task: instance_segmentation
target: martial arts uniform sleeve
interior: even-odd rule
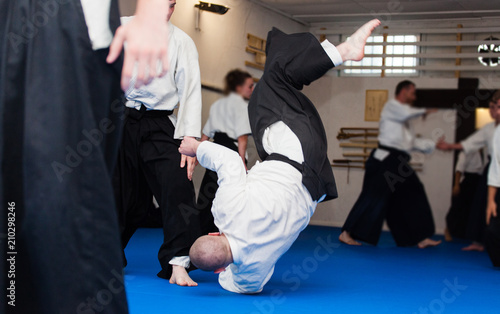
[[[464,153],[468,154],[472,152],[478,151],[482,148],[487,146],[488,142],[488,141],[485,135],[485,130],[486,126],[478,130],[463,141],[461,143]]]
[[[200,164],[205,168],[217,172],[218,178],[218,183],[219,187],[226,185],[231,185],[244,184],[246,180],[246,172],[241,157],[236,152],[221,145],[207,141],[203,141],[199,146],[197,150],[197,158]]]
[[[386,104],[387,108],[384,108],[384,117],[390,120],[403,123],[411,119],[416,118],[426,113],[426,109],[420,108],[413,108],[408,105],[404,105],[399,103],[395,101],[392,101]]]
[[[321,45],[325,51],[332,61],[335,67],[340,66],[343,62],[342,58],[336,47],[327,40],[324,40],[321,44]]]
[[[458,156],[457,163],[455,168],[455,172],[459,172],[464,173],[466,168],[466,156],[464,152],[460,152]]]
[[[429,139],[424,139],[416,138],[414,139],[413,148],[416,150],[426,154],[429,154],[433,152],[435,148],[435,142]]]
[[[491,157],[491,163],[489,168],[488,177],[488,185],[493,186],[499,188],[500,186],[500,128],[497,127],[495,131],[494,137],[493,148],[493,154]]]
[[[93,50],[97,50],[107,48],[110,46],[113,38],[113,34],[110,28],[110,21],[109,23],[111,2],[110,0],[80,0],[81,3],[88,31]]]
[[[124,16],[120,18],[121,25],[125,25],[129,23],[134,17],[135,16]]]
[[[251,134],[251,130],[248,113],[248,106],[246,102],[242,99],[236,106],[231,106],[234,112],[232,122],[232,126],[233,130],[232,131],[236,139],[243,135],[247,135]]]
[[[256,270],[251,270],[247,272],[239,270],[234,264],[231,264],[226,270],[219,275],[219,284],[226,290],[237,293],[244,294],[253,294],[260,293],[263,289],[264,285],[268,282],[274,271],[274,266],[272,266],[270,270],[266,271],[262,269]]]
[[[179,104],[178,117],[175,129],[174,138],[179,139],[185,136],[189,136],[199,138],[201,127],[201,83],[197,49],[192,39],[186,36],[179,47],[178,57],[175,78],[179,100]]]
[[[212,117],[214,116],[214,103],[210,109],[210,110],[208,119],[203,128],[202,133],[210,138],[213,138],[215,133],[214,124],[213,126],[213,121]]]

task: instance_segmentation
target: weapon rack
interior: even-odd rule
[[[379,128],[346,127],[341,127],[336,138],[340,141],[339,147],[344,150],[342,154],[344,158],[340,159],[333,159],[331,166],[333,167],[344,168],[348,168],[347,182],[349,182],[349,172],[350,168],[356,168],[363,169],[365,168],[365,164],[372,150],[378,147],[378,142],[377,138],[379,133]],[[409,163],[416,171],[422,171],[422,163]]]

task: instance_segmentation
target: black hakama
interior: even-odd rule
[[[472,204],[481,176],[480,174],[466,172],[463,174],[464,178],[460,184],[460,193],[452,198],[452,204],[448,213],[446,216],[446,224],[449,231],[452,236],[458,238],[465,238],[471,210]]]
[[[495,202],[497,205],[497,217],[491,217],[490,224],[486,227],[485,236],[485,246],[494,267],[500,267],[500,191],[497,190],[495,198]]]
[[[427,198],[424,187],[413,169],[409,164],[410,155],[402,151],[387,147],[382,148],[390,153],[382,162],[374,157],[375,149],[371,154],[365,165],[365,174],[361,194],[350,212],[342,230],[350,233],[351,237],[374,245],[378,243],[385,218],[389,228],[398,246],[412,246],[433,235],[435,231],[435,227],[430,205]]]
[[[216,172],[206,169],[200,188],[197,203],[197,208],[200,212],[200,225],[202,234],[207,234],[211,232],[218,232],[218,229],[214,222],[214,218],[211,209],[214,198],[218,188],[218,177]],[[238,152],[237,140],[230,138],[226,133],[216,132],[214,135],[214,142],[232,150]]]
[[[486,226],[485,222],[486,220],[487,197],[488,191],[488,186],[487,181],[490,162],[488,162],[485,167],[479,181],[471,204],[470,213],[468,219],[466,233],[465,238],[472,241],[482,243],[484,242],[484,234]]]
[[[315,201],[319,201],[324,194],[326,201],[337,197],[337,191],[333,174],[327,154],[327,143],[326,134],[320,117],[316,109],[309,99],[299,90],[324,75],[334,64],[316,38],[311,33],[305,33],[288,35],[274,28],[268,35],[266,48],[267,58],[263,76],[256,86],[249,103],[249,115],[252,132],[260,158],[265,161],[268,156],[263,147],[262,140],[265,129],[278,121],[283,121],[297,136],[301,143],[305,161],[301,166],[304,184]]]
[[[200,236],[198,211],[195,206],[195,193],[193,184],[187,177],[186,167],[180,169],[181,155],[178,151],[181,141],[174,138],[175,127],[169,117],[173,111],[159,110],[149,110],[143,105],[139,111],[133,108],[125,108],[126,116],[122,141],[119,151],[118,162],[114,176],[115,194],[122,238],[122,246],[125,248],[133,234],[147,219],[154,195],[160,206],[164,238],[163,243],[159,249],[158,258],[162,269],[157,275],[162,278],[170,279],[172,267],[169,263],[174,256],[189,256],[189,249],[196,238]]]
[[[128,313],[122,269],[119,232],[110,177],[117,154],[123,111],[123,103],[120,85],[121,62],[111,65],[106,64],[107,49],[93,51],[80,0],[50,1],[9,0],[0,2],[0,94],[2,185],[2,234],[5,229],[7,202],[15,202],[15,239],[8,251],[15,251],[15,278],[9,278],[9,286],[14,279],[16,298],[15,307],[8,305],[4,295],[1,307],[17,313],[84,313],[99,310],[103,313]],[[110,24],[113,32],[119,24],[118,1],[112,1]],[[2,291],[6,292],[6,278],[2,273]]]

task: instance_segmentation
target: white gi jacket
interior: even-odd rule
[[[279,258],[289,249],[300,233],[307,225],[317,205],[312,199],[307,189],[302,183],[302,174],[288,163],[277,161],[266,161],[256,164],[246,175],[242,160],[237,153],[220,145],[206,141],[198,145],[197,158],[203,167],[217,172],[219,188],[212,206],[212,210],[215,224],[228,239],[233,256],[233,262],[219,276],[219,282],[224,289],[239,293],[258,293],[269,280],[274,270],[274,266]],[[299,140],[284,123],[278,122],[266,130],[264,137],[265,148],[268,153],[279,153],[299,162],[304,161]]]
[[[402,104],[395,99],[391,99],[385,104],[381,114],[378,140],[380,144],[386,146],[400,150],[409,153],[413,150],[420,151],[424,153],[429,153],[433,152],[435,145],[434,141],[427,139],[420,139],[415,137],[409,125],[409,120],[416,118],[425,114],[426,109],[417,108],[413,108],[406,104]]]
[[[142,103],[149,110],[172,110],[179,108],[177,116],[173,115],[169,116],[175,127],[174,138],[181,139],[185,136],[199,138],[201,129],[201,83],[197,49],[192,39],[184,32],[169,22],[168,54],[169,66],[169,70],[165,76],[153,79],[151,83],[138,89],[132,88],[126,91],[125,95],[128,100],[126,104],[127,107],[139,109]],[[128,22],[134,17],[121,17],[122,25]],[[132,77],[132,82],[136,80]]]
[[[209,117],[203,129],[203,134],[207,135],[210,138],[214,138],[214,134],[217,132],[226,133],[228,137],[237,140],[239,136],[251,134],[251,131],[248,114],[248,103],[243,98],[243,97],[236,93],[232,93],[216,101],[211,107]]]

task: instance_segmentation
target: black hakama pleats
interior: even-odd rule
[[[114,176],[115,194],[122,238],[122,244],[124,249],[135,232],[147,219],[154,195],[160,207],[164,238],[163,243],[159,249],[158,258],[162,269],[157,275],[162,278],[170,279],[172,267],[169,263],[174,256],[188,256],[191,245],[200,234],[199,230],[198,213],[195,207],[195,193],[193,184],[187,177],[186,167],[180,169],[181,155],[178,151],[181,141],[174,138],[175,127],[169,117],[172,111],[156,110],[147,110],[143,105],[139,111],[133,108],[127,108],[122,141],[119,152],[118,162]]]
[[[429,202],[426,195],[424,187],[413,169],[409,164],[410,156],[405,152],[386,147],[382,147],[391,153],[381,161],[374,157],[375,149],[371,154],[366,163],[364,179],[361,194],[350,212],[342,230],[348,231],[353,238],[375,245],[377,244],[380,237],[384,220],[386,220],[389,228],[398,246],[412,246],[433,235],[435,231],[435,226]]]
[[[446,216],[446,224],[449,231],[452,236],[458,238],[465,238],[474,196],[478,187],[478,184],[481,178],[481,175],[476,173],[470,173],[466,172],[463,174],[464,178],[460,184],[460,191],[459,195],[452,198],[452,204],[448,213]]]
[[[104,313],[128,313],[122,269],[119,232],[110,177],[116,159],[123,114],[123,103],[120,85],[121,64],[108,65],[105,61],[107,49],[93,52],[80,0],[50,1],[7,0],[0,2],[0,95],[2,183],[2,219],[8,202],[15,202],[15,240],[9,250],[15,252],[15,278],[6,278],[2,274],[2,289],[14,279],[16,297],[15,308],[2,302],[2,307],[7,306],[9,311],[20,313],[82,313],[99,310]],[[110,24],[113,31],[119,24],[117,1],[112,1]],[[7,226],[2,220],[2,231]]]
[[[500,215],[499,211],[500,205],[499,207],[500,201],[500,191],[497,191],[495,199],[497,206],[497,217],[491,217],[490,224],[486,227],[485,238],[485,246],[494,267],[500,267]]]
[[[469,215],[467,225],[465,238],[472,241],[481,243],[484,242],[484,234],[486,226],[485,222],[486,220],[487,197],[488,191],[488,186],[487,181],[490,162],[489,161],[486,165],[480,178],[472,201]]]

